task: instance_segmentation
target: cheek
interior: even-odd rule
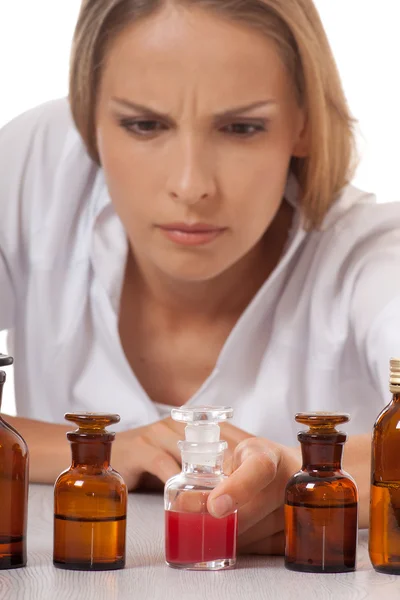
[[[227,203],[227,207],[236,223],[239,219],[243,224],[247,223],[252,230],[265,230],[273,219],[280,205],[286,185],[290,157],[287,153],[281,154],[267,149],[252,156],[244,157],[238,162],[235,169],[229,168],[223,176],[226,183],[224,196],[233,200]]]
[[[123,132],[114,127],[100,129],[98,137],[98,143],[100,158],[111,199],[120,217],[126,221],[130,215],[146,214],[153,203],[142,200],[148,198],[154,198],[157,185],[154,177],[156,169],[153,161],[149,161],[146,153],[134,151],[132,140]]]

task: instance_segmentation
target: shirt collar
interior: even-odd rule
[[[118,316],[120,300],[128,251],[128,242],[125,230],[115,210],[110,198],[105,180],[103,171],[99,169],[96,179],[93,192],[93,228],[91,246],[91,258],[94,269],[110,301],[116,317]]]

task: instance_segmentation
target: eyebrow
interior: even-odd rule
[[[231,108],[216,114],[214,118],[221,119],[231,117],[248,112],[255,109],[277,104],[277,102],[271,99],[269,100],[263,100],[254,102],[250,104]],[[126,108],[161,118],[171,120],[170,115],[156,111],[153,109],[144,105],[123,99],[115,97],[111,99],[116,103]]]

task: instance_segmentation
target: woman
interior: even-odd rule
[[[68,410],[115,411],[122,415],[121,428],[113,448],[113,465],[122,473],[131,489],[151,483],[151,476],[163,482],[180,469],[176,443],[183,431],[168,418],[171,405],[228,404],[235,408],[234,425],[225,425],[222,436],[231,444],[233,474],[210,496],[209,509],[217,517],[239,507],[241,512],[239,545],[244,552],[283,552],[282,502],[286,480],[301,464],[293,415],[299,410],[344,410],[352,414],[344,464],[360,485],[361,527],[367,524],[369,481],[370,430],[375,416],[385,403],[389,356],[399,351],[400,311],[400,205],[375,205],[374,198],[349,186],[353,156],[352,123],[326,36],[311,0],[140,0],[85,0],[82,6],[73,46],[69,99],[44,105],[16,119],[1,131],[0,224],[0,329],[12,329],[18,417],[9,419],[30,445],[32,481],[51,482],[70,461],[62,415]]]

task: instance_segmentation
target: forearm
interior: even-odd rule
[[[53,484],[60,472],[69,467],[71,460],[70,447],[66,437],[66,432],[71,430],[71,426],[54,424],[18,417],[13,417],[4,415],[4,420],[17,430],[24,439],[28,446],[30,458],[30,481],[36,483],[44,483]]]
[[[359,525],[362,529],[368,527],[369,519],[370,478],[371,464],[371,434],[362,434],[364,435],[350,436],[344,447],[344,452],[343,467],[355,480],[357,484],[359,492]]]

